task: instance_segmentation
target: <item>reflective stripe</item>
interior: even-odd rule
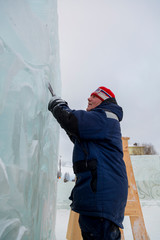
[[[111,118],[119,121],[119,120],[116,114],[115,114],[111,112],[105,111],[107,118]]]

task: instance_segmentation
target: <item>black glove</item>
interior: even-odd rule
[[[53,110],[55,106],[60,105],[66,105],[67,106],[68,105],[66,101],[63,100],[55,95],[54,98],[53,96],[49,102],[48,106],[48,110],[51,111]]]

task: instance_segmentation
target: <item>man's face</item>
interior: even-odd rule
[[[89,97],[88,100],[88,105],[86,110],[89,111],[94,108],[101,104],[102,102],[99,98],[94,95],[93,95]]]

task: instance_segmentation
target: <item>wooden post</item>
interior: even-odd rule
[[[71,240],[82,240],[81,232],[78,221],[79,217],[79,214],[73,211],[71,211],[70,214],[69,220],[67,233],[66,238],[66,239]]]
[[[125,211],[125,216],[129,216],[131,224],[132,232],[134,240],[149,240],[146,230],[142,212],[140,203],[137,189],[134,175],[130,157],[128,149],[128,142],[129,138],[125,137],[122,137],[123,147],[124,159],[126,166],[127,173],[129,186],[128,187],[128,194],[127,205]],[[82,240],[81,232],[78,224],[79,214],[72,211],[71,210],[68,226],[67,234],[66,238],[69,240]],[[122,234],[121,240],[125,240],[123,230],[121,230],[121,236]]]

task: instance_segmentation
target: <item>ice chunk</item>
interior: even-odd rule
[[[47,82],[51,82],[55,92],[60,93],[59,55],[58,42],[57,17],[57,0],[51,0],[46,1],[40,0],[36,1],[28,0],[24,1],[18,0],[6,0],[0,2],[0,159],[0,239],[24,240],[29,239],[48,240],[55,239],[54,227],[55,227],[57,167],[59,127],[47,109],[48,102],[51,96],[46,86]]]

